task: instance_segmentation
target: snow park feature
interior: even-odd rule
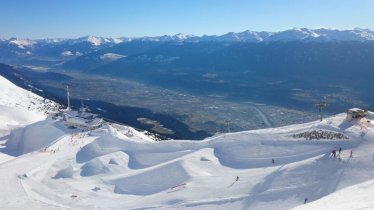
[[[127,126],[111,123],[104,123],[99,127],[93,129],[71,128],[62,117],[48,118],[49,111],[56,111],[57,104],[18,87],[0,76],[0,198],[0,209],[175,209],[262,209],[373,209],[374,175],[374,126],[370,120],[374,118],[374,113],[369,112],[360,119],[347,121],[345,113],[340,114],[309,123],[292,125],[284,127],[221,134],[200,141],[180,140],[157,141],[144,133]]]

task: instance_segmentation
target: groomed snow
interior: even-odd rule
[[[156,142],[144,134],[130,127],[113,124],[105,124],[102,128],[88,132],[67,128],[62,121],[49,119],[36,122],[35,117],[24,117],[32,111],[27,111],[27,106],[18,106],[13,109],[16,103],[0,106],[0,112],[7,113],[7,119],[14,120],[15,128],[4,126],[1,138],[6,142],[0,150],[1,154],[14,157],[0,162],[0,209],[200,209],[366,209],[373,209],[374,138],[371,122],[345,122],[345,114],[336,115],[322,121],[276,128],[224,134],[200,141],[176,140]],[[344,134],[349,139],[330,139],[310,140],[293,138],[291,135],[320,130]],[[331,157],[331,150],[342,147],[341,160]],[[27,96],[27,91],[21,94],[22,90],[13,86],[14,91],[8,91],[5,97],[12,98],[12,92]],[[20,109],[24,109],[25,113],[11,117]],[[38,112],[31,112],[38,116]],[[349,157],[352,150],[353,157]]]

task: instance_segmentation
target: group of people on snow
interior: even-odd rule
[[[341,160],[341,155],[342,149],[340,146],[338,150],[334,149],[332,151],[330,157],[333,157],[339,159],[337,160]],[[350,153],[349,158],[352,158],[353,156],[353,152],[351,149]]]

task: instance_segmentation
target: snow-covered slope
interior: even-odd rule
[[[18,87],[3,77],[0,76],[0,117],[1,115],[0,124],[0,135],[4,135],[6,133],[10,130],[18,126],[26,125],[34,122],[42,120],[46,118],[46,111],[57,108],[57,104],[47,99],[45,99],[33,93]]]
[[[338,205],[339,209],[357,209],[353,202],[359,203],[359,208],[371,208],[373,203],[368,199],[372,195],[374,166],[373,155],[374,142],[373,125],[368,120],[374,116],[372,112],[368,119],[360,122],[345,122],[345,114],[336,115],[322,121],[284,127],[224,134],[199,141],[165,141],[157,142],[130,127],[113,124],[106,124],[101,128],[89,132],[67,128],[62,119],[48,119],[19,127],[10,131],[10,135],[0,136],[6,142],[0,152],[7,155],[17,155],[12,158],[4,160],[0,163],[1,209],[200,209],[290,209],[296,207],[303,209],[334,209],[334,202],[343,202],[343,196],[353,196],[344,201],[347,205]],[[4,105],[0,110],[10,116],[16,111],[16,103]],[[311,133],[316,136],[325,138],[308,140],[296,137]],[[340,159],[330,157],[331,150],[342,148]],[[15,100],[11,92],[0,92],[6,97]],[[15,98],[25,97],[28,93],[18,89],[21,95]],[[363,196],[354,196],[357,191]],[[352,150],[354,157],[349,157]],[[307,204],[303,204],[306,197]]]
[[[57,109],[59,105],[49,100],[44,99],[41,97],[18,87],[0,75],[0,151],[3,147],[12,130],[23,127],[32,123],[46,119],[46,112],[49,110]],[[12,159],[10,156],[4,153],[0,152],[0,163],[7,160]]]

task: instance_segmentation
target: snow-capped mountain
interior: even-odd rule
[[[189,41],[197,42],[204,41],[210,41],[229,42],[259,42],[263,41],[263,37],[262,37],[256,32],[250,31],[248,30],[243,32],[237,33],[232,32],[219,36],[214,35],[212,36],[205,35],[201,37],[192,37],[186,40]]]
[[[174,140],[157,142],[131,127],[108,123],[97,129],[88,131],[69,128],[61,117],[47,118],[45,112],[51,102],[18,87],[0,76],[0,187],[0,205],[2,209],[154,209],[335,209],[372,209],[373,179],[374,117],[374,113],[369,112],[367,117],[361,120],[346,121],[346,114],[341,114],[319,121],[283,127],[223,134],[211,137],[202,141]]]
[[[263,32],[247,31],[236,33],[231,32],[220,36],[205,36],[201,37],[201,40],[217,41],[238,42],[278,42],[301,41],[365,41],[374,41],[374,32],[367,29],[342,30],[328,29],[318,29],[296,28],[291,29],[279,32]],[[196,37],[193,41],[197,41]]]
[[[14,38],[6,40],[0,42],[0,58],[5,59],[16,59],[23,58],[25,59],[37,57],[47,57],[67,59],[71,59],[82,55],[91,52],[115,45],[121,43],[123,40],[119,38],[107,38],[91,36],[84,37],[75,39],[41,39],[35,40]]]
[[[17,38],[13,38],[6,40],[0,40],[0,58],[33,57],[37,56],[48,57],[60,57],[64,59],[69,59],[102,49],[106,48],[126,42],[140,41],[145,42],[248,42],[252,43],[271,42],[293,42],[297,41],[306,42],[333,42],[356,41],[362,42],[369,41],[374,41],[374,32],[367,29],[341,30],[329,29],[316,29],[295,28],[279,32],[267,32],[245,31],[237,33],[232,32],[221,35],[205,35],[201,36],[187,35],[181,33],[173,35],[134,37],[109,38],[105,37],[89,36],[73,39],[42,39],[34,40]]]
[[[165,42],[174,42],[174,41],[178,42],[187,40],[195,38],[197,36],[192,35],[188,35],[181,33],[177,33],[179,34],[172,35],[154,36],[153,37],[147,36],[143,37],[125,38],[121,38],[122,40],[129,41],[148,41]]]
[[[311,40],[320,36],[320,35],[312,30],[307,29],[303,29],[293,28],[295,29],[288,30],[281,32],[272,34],[263,40],[270,42],[275,41],[290,41],[307,40]]]
[[[158,41],[162,42],[171,41],[212,41],[243,42],[262,42],[285,41],[283,42],[292,41],[374,41],[374,32],[367,29],[360,29],[358,28],[351,30],[323,29],[292,28],[288,30],[277,32],[259,32],[247,30],[239,33],[230,32],[222,35],[202,35],[204,36],[187,35],[180,33],[173,35],[134,37],[109,38],[105,37],[89,36],[73,39],[42,39],[36,40],[13,38],[6,40],[0,40],[1,41],[16,45],[23,49],[31,47],[37,44],[61,44],[63,43],[73,45],[75,44],[86,43],[96,47],[108,44],[118,44],[124,42],[139,41]]]
[[[321,39],[327,41],[348,41],[346,40],[355,41],[373,41],[374,39],[374,32],[367,29],[358,29],[342,31],[330,29],[318,29],[313,31],[320,36],[316,39],[318,40]]]
[[[64,41],[70,44],[87,43],[92,44],[90,45],[95,46],[97,47],[102,45],[111,44],[118,44],[122,42],[122,39],[118,38],[110,38],[91,36],[85,36],[87,37],[83,37],[75,39],[69,39]]]
[[[10,45],[14,45],[21,49],[31,48],[38,42],[28,39],[22,39],[16,38],[12,38],[8,40],[8,41]]]

